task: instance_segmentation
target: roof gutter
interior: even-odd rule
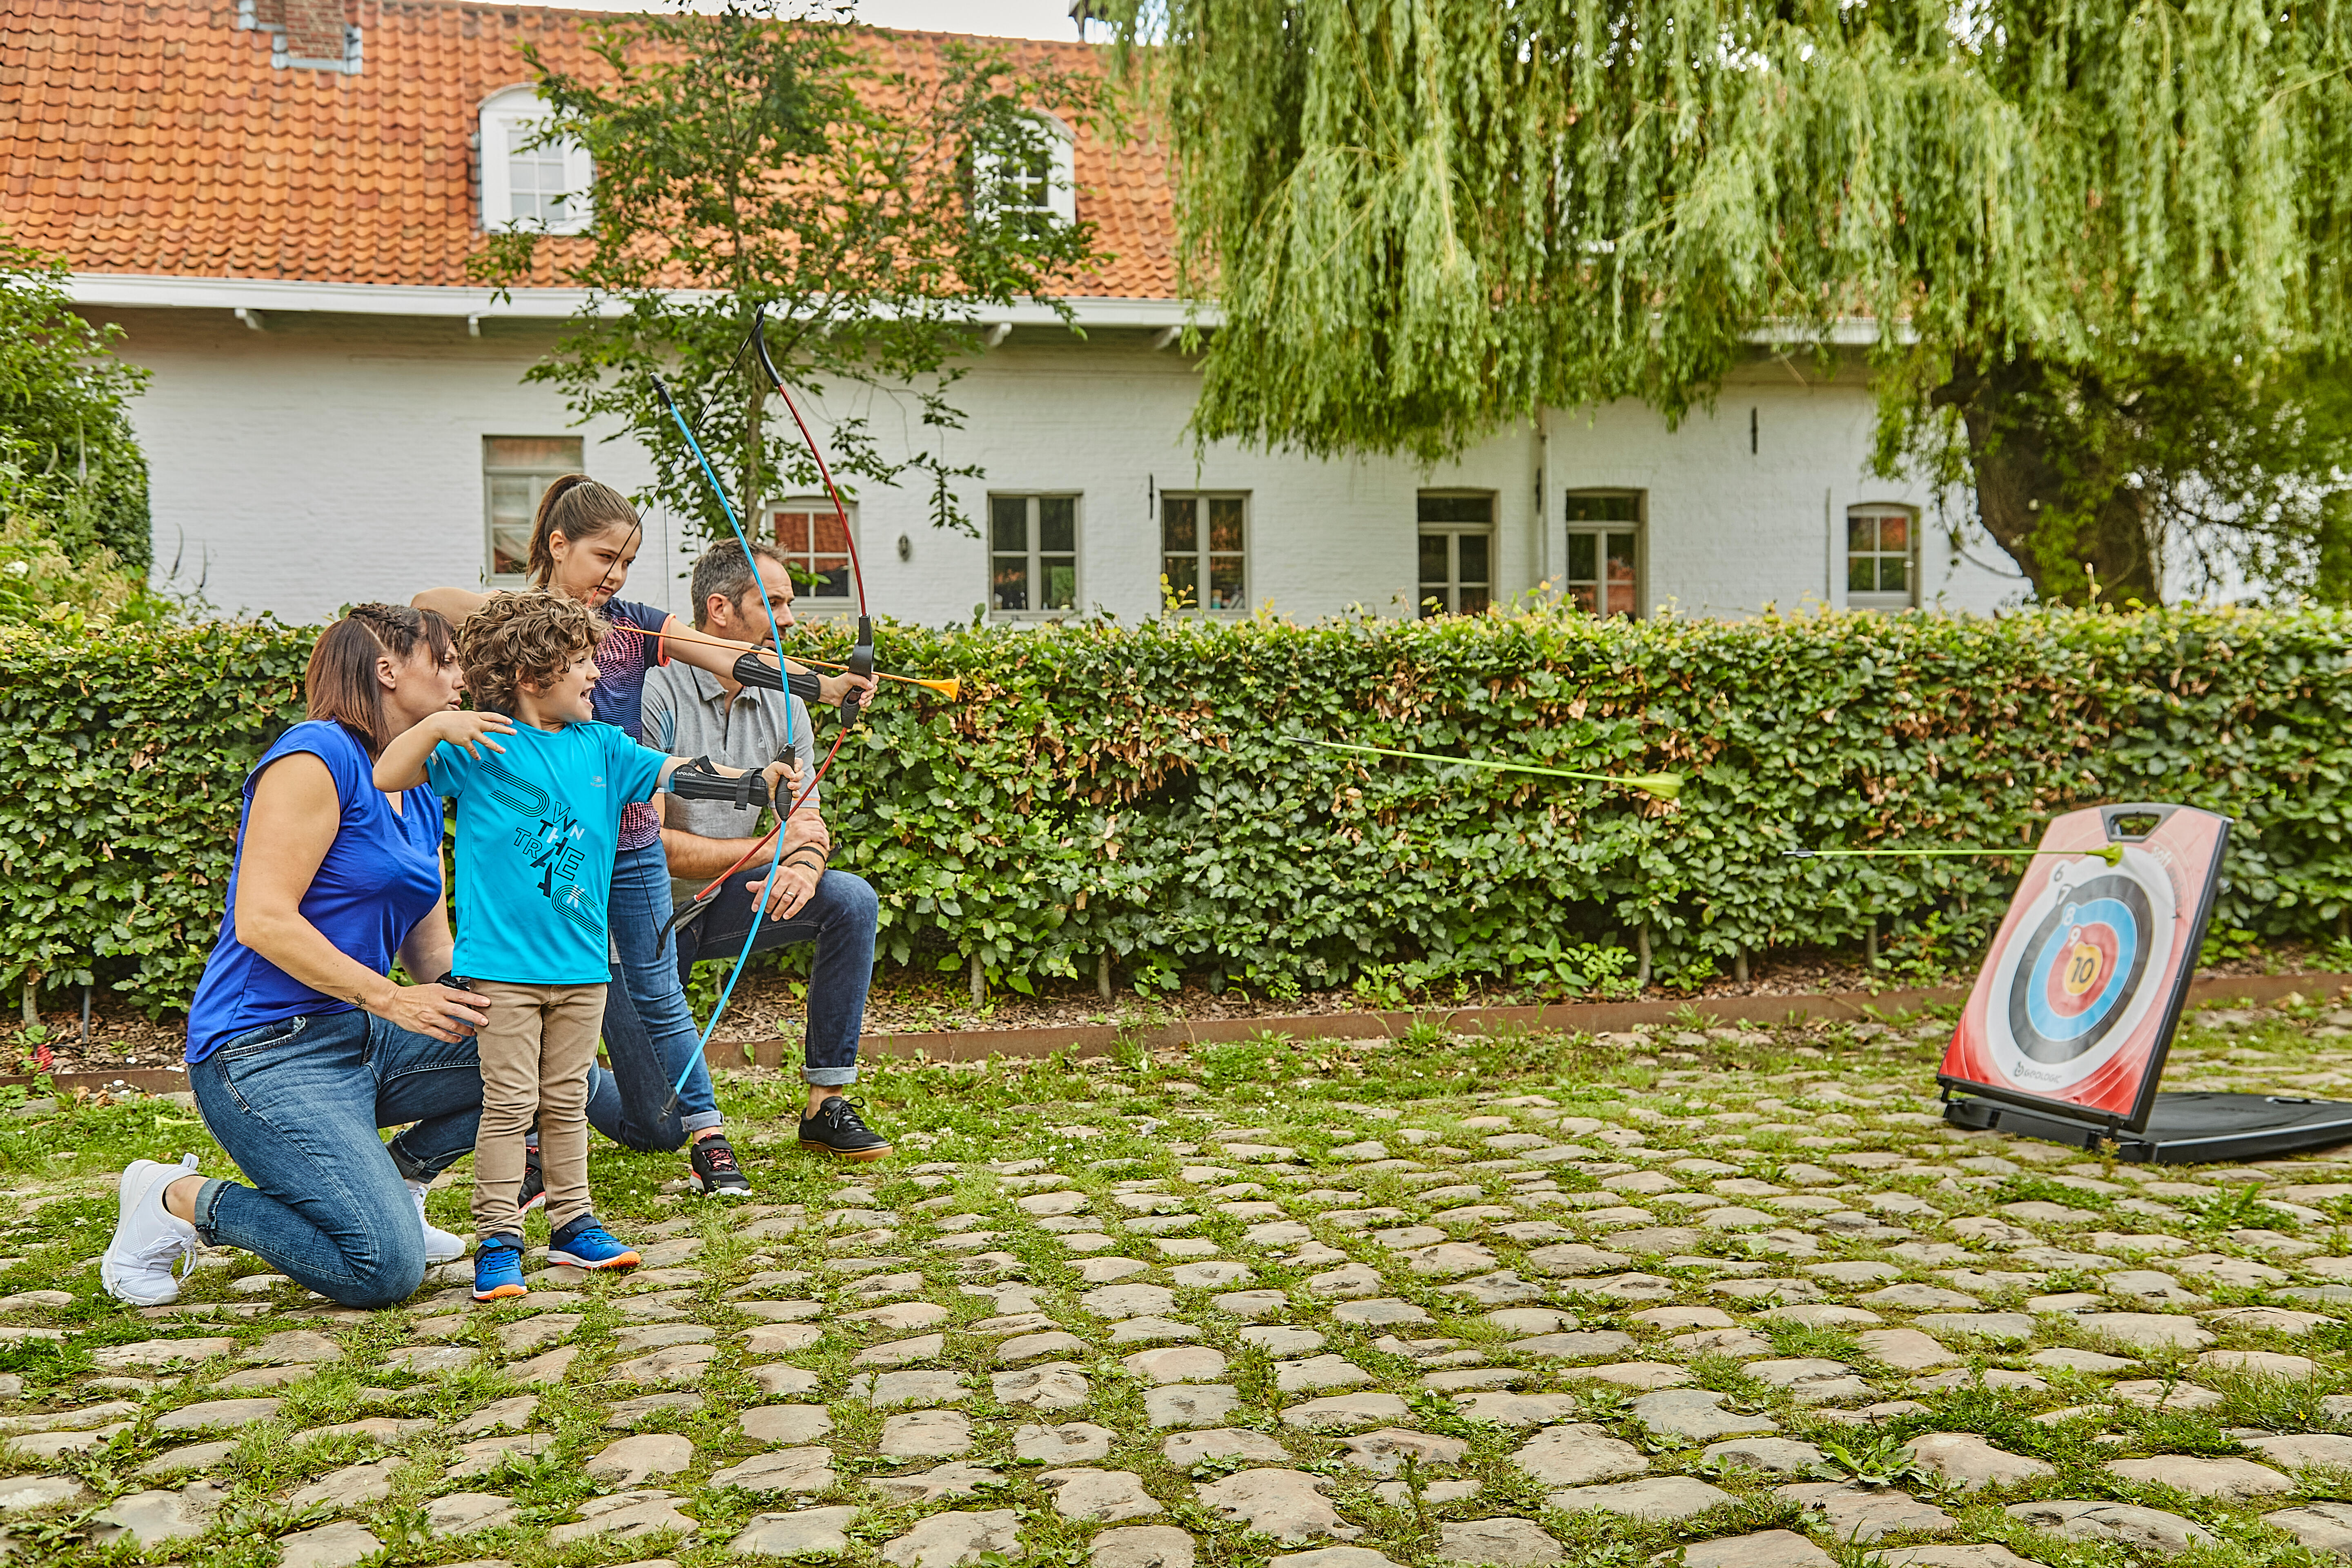
[[[591,301],[591,291],[578,289],[518,289],[503,295],[492,289],[77,272],[68,279],[68,296],[77,304],[99,308],[204,310],[259,312],[326,312],[394,317],[463,319],[471,323],[504,320],[561,320],[572,316]],[[1183,300],[1065,296],[1078,328],[1136,328],[1160,331],[1184,324],[1192,311]],[[1064,321],[1052,306],[1026,300],[1014,305],[975,307],[971,319],[978,328],[1060,326]],[[623,314],[626,303],[607,296],[602,303],[605,314]],[[1217,323],[1217,312],[1204,309],[1197,313],[1198,325],[1210,329]]]

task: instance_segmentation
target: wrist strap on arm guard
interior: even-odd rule
[[[820,699],[822,689],[819,678],[810,671],[782,672],[776,667],[762,660],[758,651],[753,649],[740,656],[733,668],[732,676],[741,685],[761,689],[787,690],[805,703],[814,703]]]
[[[669,776],[668,792],[683,799],[733,802],[738,810],[770,805],[766,779],[761,772],[749,771],[731,777],[717,773],[706,757],[698,757],[673,771]]]

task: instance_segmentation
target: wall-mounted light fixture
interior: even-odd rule
[[[897,552],[898,559],[905,563],[912,560],[912,545],[910,536],[902,532],[897,539]]]

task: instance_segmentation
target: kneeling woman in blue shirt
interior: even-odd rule
[[[425,1223],[426,1184],[473,1146],[483,1091],[473,1032],[486,1021],[486,996],[441,984],[399,984],[388,978],[396,958],[412,976],[446,974],[452,949],[440,855],[444,814],[429,787],[386,794],[373,784],[373,760],[396,736],[452,706],[463,685],[448,624],[432,612],[365,604],[325,629],[313,647],[305,680],[309,719],[285,731],[247,775],[226,912],[191,1009],[186,1059],[191,1087],[207,1128],[251,1185],[199,1175],[194,1154],[174,1164],[135,1161],[121,1178],[119,1224],[100,1264],[107,1291],[137,1306],[163,1305],[178,1295],[178,1267],[205,1244],[243,1247],[300,1284],[348,1307],[380,1308],[416,1290],[428,1263],[459,1258],[462,1241]],[[408,1124],[387,1143],[377,1129]]]

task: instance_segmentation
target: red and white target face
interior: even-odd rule
[[[2038,857],[2025,872],[1965,1010],[1942,1070],[1945,1078],[2124,1115],[2133,1112],[2169,1026],[2169,1012],[2201,900],[2207,896],[2227,820],[2195,809],[2175,807],[2145,840],[2124,844],[2116,866],[2086,854]],[[2058,851],[2105,848],[2110,841],[2099,810],[2072,813],[2051,823],[2040,847]]]
[[[2040,878],[2043,884],[1994,954],[1986,1043],[1997,1066],[2015,1084],[2046,1092],[2063,1089],[2095,1074],[2119,1050],[2157,1000],[2166,965],[2148,962],[2168,941],[2176,912],[2170,880],[2161,865],[2139,849],[2127,847],[2116,868],[2094,858],[2042,860],[2028,880]]]

